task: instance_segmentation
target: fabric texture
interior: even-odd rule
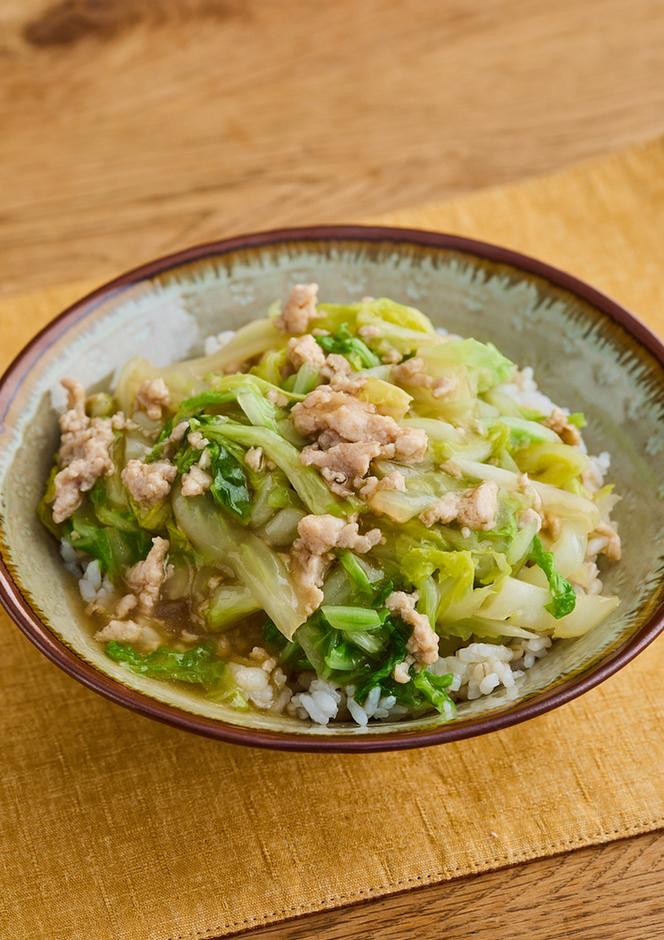
[[[95,695],[48,662],[1,613],[2,672],[0,698],[0,935],[18,940],[206,940],[295,916],[656,829],[664,824],[664,750],[660,745],[664,710],[664,637],[604,685],[554,712],[492,735],[423,750],[357,756],[271,753],[220,744],[144,719]],[[617,298],[664,336],[664,140],[547,176],[440,204],[408,209],[374,221],[458,233],[513,247],[572,272]],[[93,285],[78,284],[0,303],[1,368],[39,327]]]

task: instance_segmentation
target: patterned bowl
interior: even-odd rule
[[[44,654],[76,679],[119,704],[187,730],[236,743],[284,749],[366,751],[429,745],[481,734],[515,724],[563,704],[606,679],[644,649],[664,627],[664,487],[660,471],[664,449],[664,346],[644,325],[618,304],[571,276],[515,252],[462,238],[409,230],[354,226],[313,228],[263,233],[201,246],[161,259],[116,279],[64,311],[25,348],[0,381],[0,598],[17,625]],[[285,295],[292,283],[318,281],[322,298],[348,303],[368,294],[387,296],[420,307],[434,322],[462,335],[493,341],[513,362],[533,366],[540,388],[557,403],[585,413],[590,423],[584,434],[591,453],[607,450],[612,454],[611,478],[624,498],[615,512],[623,541],[624,559],[605,574],[606,589],[623,599],[616,613],[581,639],[562,640],[519,681],[518,699],[509,701],[504,690],[459,706],[456,719],[446,723],[431,715],[391,725],[309,727],[284,717],[232,712],[169,684],[132,675],[107,658],[92,636],[72,577],[63,569],[55,542],[34,515],[57,441],[57,423],[50,392],[66,374],[78,377],[90,391],[105,387],[117,367],[133,355],[144,355],[160,365],[200,353],[204,338],[261,315],[270,302]]]

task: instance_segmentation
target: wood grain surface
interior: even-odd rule
[[[0,291],[7,294],[86,277],[105,278],[155,256],[207,239],[283,225],[360,220],[387,210],[533,174],[659,134],[664,130],[664,85],[661,68],[664,43],[664,4],[647,0],[312,0],[0,0]]]
[[[610,844],[597,849],[589,849],[435,887],[422,888],[376,902],[368,902],[354,907],[311,916],[245,934],[255,940],[309,940],[316,937],[325,940],[402,940],[409,937],[419,940],[571,940],[635,940],[660,940],[664,935],[664,901],[661,890],[661,873],[664,866],[664,841],[654,833]]]
[[[0,294],[9,295],[71,280],[107,278],[155,256],[205,240],[282,225],[367,220],[382,212],[532,175],[664,133],[664,3],[647,0],[255,0],[0,0]],[[664,936],[661,882],[664,865],[664,835],[656,833],[251,932],[256,939],[419,938],[546,940],[553,938],[640,940]]]

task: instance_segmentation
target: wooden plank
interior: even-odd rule
[[[470,878],[425,888],[344,909],[310,916],[243,934],[255,940],[370,940],[400,940],[411,937],[420,940],[472,940],[477,937],[483,940],[575,940],[659,940],[664,934],[664,901],[660,887],[664,862],[664,833],[654,833]]]
[[[6,295],[69,280],[108,277],[138,263],[189,244],[245,231],[295,224],[357,220],[394,208],[539,173],[664,131],[664,84],[661,80],[661,50],[664,45],[664,6],[651,0],[633,0],[627,16],[624,0],[559,0],[553,5],[524,0],[471,0],[433,3],[429,0],[336,0],[335,4],[284,0],[5,0],[0,6],[0,289]]]

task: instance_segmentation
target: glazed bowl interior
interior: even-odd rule
[[[431,744],[505,727],[567,701],[608,676],[640,651],[662,627],[662,552],[664,537],[664,487],[660,473],[664,451],[664,370],[661,344],[622,308],[573,278],[505,250],[449,236],[385,229],[329,228],[270,233],[196,248],[129,273],[70,308],[31,343],[7,373],[0,389],[0,548],[5,568],[0,585],[5,605],[20,627],[50,658],[93,689],[143,714],[221,739],[271,747],[363,750]],[[617,612],[583,638],[556,642],[551,652],[519,680],[517,701],[510,700],[506,689],[460,705],[452,723],[432,715],[393,724],[310,726],[285,717],[232,711],[171,684],[142,679],[111,661],[92,639],[74,579],[63,570],[56,542],[40,525],[35,513],[57,444],[57,410],[65,398],[57,383],[65,376],[77,377],[90,392],[110,386],[116,369],[133,355],[146,356],[159,366],[202,353],[205,336],[236,327],[260,315],[296,282],[318,282],[320,299],[352,303],[366,295],[385,296],[420,308],[438,327],[493,343],[519,366],[533,366],[540,389],[559,405],[584,412],[589,424],[584,433],[590,454],[611,453],[610,479],[623,499],[615,511],[624,547],[623,560],[604,571],[605,590],[622,598]]]

